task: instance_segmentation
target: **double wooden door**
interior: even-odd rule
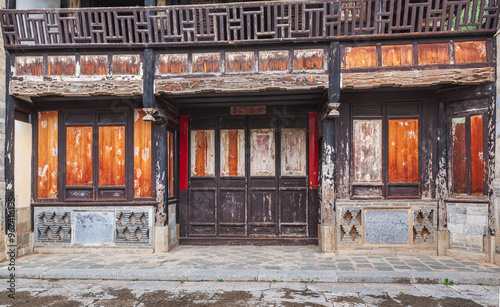
[[[310,236],[307,168],[308,152],[307,116],[288,116],[194,117],[190,117],[190,171],[187,222],[187,237],[208,237],[217,239],[234,238],[306,238]]]

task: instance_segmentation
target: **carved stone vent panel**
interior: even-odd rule
[[[433,220],[434,210],[432,209],[423,209],[414,211],[413,232],[413,240],[415,244],[425,244],[434,243],[435,239],[435,228],[433,224]]]
[[[342,243],[361,243],[362,235],[362,220],[361,218],[362,214],[362,210],[359,208],[350,208],[348,209],[341,209],[341,215],[339,231],[340,241]]]
[[[71,243],[71,212],[48,212],[42,212],[38,214],[37,219],[38,241],[40,242]]]
[[[146,211],[116,211],[116,243],[150,243],[149,220],[149,213]]]

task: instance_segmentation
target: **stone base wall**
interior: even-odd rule
[[[21,208],[16,208],[16,229],[18,252],[18,256],[22,256],[33,252],[33,247],[34,239],[33,232],[31,232],[31,212],[30,207],[23,207]]]
[[[370,201],[338,201],[336,205],[337,223],[336,231],[337,253],[355,253],[374,252],[384,254],[409,254],[413,253],[420,254],[437,254],[437,202],[430,202],[416,201],[412,202]]]
[[[46,252],[46,250],[73,251],[88,249],[99,253],[106,249],[111,250],[115,249],[126,251],[153,251],[153,208],[149,206],[91,207],[73,207],[35,207],[35,252]]]
[[[486,234],[488,222],[488,204],[458,203],[447,203],[447,215],[448,229],[450,233],[450,249],[453,250],[477,253],[485,253],[484,238]]]

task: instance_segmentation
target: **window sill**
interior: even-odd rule
[[[146,200],[142,201],[116,201],[112,202],[108,201],[98,201],[94,202],[84,201],[58,202],[50,201],[30,203],[32,207],[40,207],[44,206],[44,207],[48,206],[53,207],[61,207],[66,206],[70,207],[83,206],[96,206],[94,207],[103,206],[154,206],[158,205],[158,201]]]
[[[488,197],[483,195],[479,196],[464,195],[462,196],[452,196],[445,199],[445,202],[450,203],[456,202],[457,203],[489,203],[489,201]]]

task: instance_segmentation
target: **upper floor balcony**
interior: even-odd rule
[[[0,18],[5,48],[9,50],[17,49],[32,50],[43,48],[139,48],[214,45],[230,45],[267,43],[347,41],[386,39],[412,39],[423,37],[492,34],[497,30],[499,11],[499,0],[302,0],[296,1],[253,2],[223,3],[199,5],[60,9],[0,10]]]

